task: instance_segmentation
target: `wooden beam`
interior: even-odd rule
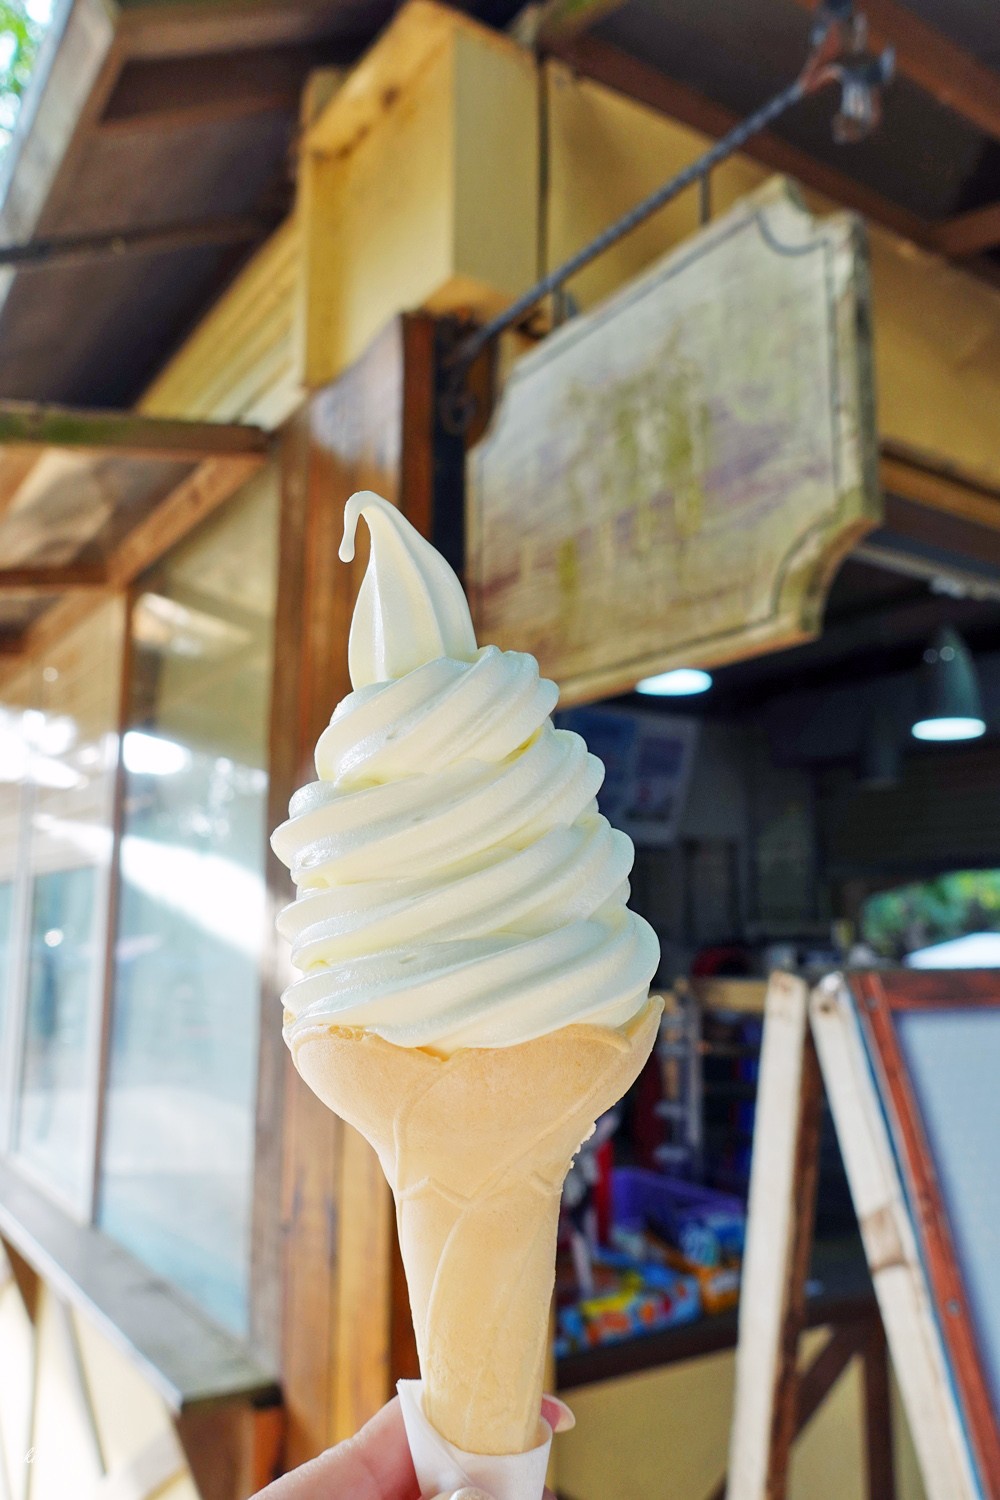
[[[523,45],[543,52],[556,43],[567,41],[592,27],[609,15],[623,8],[627,0],[542,0],[542,3],[528,4],[518,15],[508,28],[511,35]]]
[[[1000,139],[1000,75],[897,0],[865,0],[862,8],[869,24],[870,44],[876,51],[890,45],[895,49],[897,70],[917,84],[940,104],[946,106],[994,139]],[[795,0],[801,9],[812,12],[816,9],[815,0]]]
[[[268,451],[269,437],[258,428],[245,425],[187,421],[151,417],[129,412],[84,409],[6,400],[0,402],[0,443],[71,449],[104,449],[120,451],[133,457],[194,462],[200,459],[236,455],[258,455],[262,460]]]
[[[846,1324],[834,1328],[827,1342],[800,1376],[796,1409],[795,1434],[796,1439],[809,1423],[854,1357],[867,1349],[867,1325]],[[725,1474],[707,1500],[726,1500],[729,1476]],[[870,1500],[893,1500],[894,1491],[877,1491],[872,1489]]]
[[[274,221],[260,216],[245,215],[211,218],[147,229],[127,229],[97,234],[33,240],[23,243],[0,245],[0,266],[25,271],[73,266],[101,259],[118,259],[126,255],[159,255],[199,248],[247,243],[262,240],[274,227]]]
[[[0,643],[0,658],[33,658],[45,652],[60,636],[84,619],[100,603],[106,590],[124,590],[130,583],[236,492],[265,463],[265,454],[256,443],[257,429],[214,427],[210,424],[184,424],[142,419],[150,428],[193,427],[239,435],[254,434],[256,449],[208,458],[193,468],[145,520],[129,532],[105,562],[96,566],[73,564],[51,569],[29,566],[0,570],[0,589],[60,593],[60,600],[10,643]]]
[[[24,482],[34,467],[42,459],[42,454],[38,448],[29,446],[6,445],[0,447],[0,521],[14,503]]]
[[[243,1401],[219,1403],[182,1412],[174,1417],[174,1426],[202,1500],[232,1500],[257,1492],[278,1476],[284,1424],[282,1407],[276,1406],[258,1408]]]
[[[74,564],[51,567],[39,566],[20,566],[0,569],[0,591],[16,591],[20,593],[59,594],[73,592],[107,591],[111,585],[107,570],[103,564]]]
[[[799,1377],[796,1404],[795,1433],[796,1437],[807,1426],[854,1357],[861,1353],[866,1346],[868,1329],[866,1325],[848,1324],[835,1329],[827,1342]]]
[[[10,1267],[11,1273],[29,1320],[33,1323],[36,1322],[41,1283],[41,1278],[35,1268],[7,1238],[2,1238],[2,1249]]]
[[[74,628],[101,606],[104,600],[103,592],[89,590],[71,592],[64,595],[29,626],[18,638],[9,654],[16,659],[34,660],[41,656],[66,633]]]
[[[805,1323],[805,1286],[812,1243],[819,1158],[822,1088],[817,1057],[808,1026],[808,989],[800,978],[776,972],[769,981],[754,1132],[747,1239],[739,1312],[739,1340],[736,1363],[736,1398],[729,1459],[729,1500],[784,1500],[792,1442],[796,1431],[799,1401],[798,1340]]]
[[[954,257],[970,256],[1000,246],[1000,203],[993,203],[952,218],[935,228],[935,243],[942,253]]]
[[[909,455],[899,444],[882,443],[879,464],[880,483],[883,490],[920,505],[993,530],[1000,530],[1000,492],[971,482],[956,474],[929,465],[925,460]]]
[[[865,1441],[869,1500],[894,1500],[896,1493],[891,1390],[887,1343],[884,1329],[880,1318],[874,1318],[871,1323],[862,1353],[865,1396]]]
[[[129,532],[109,558],[107,568],[108,579],[113,587],[124,587],[149,567],[199,523],[226,501],[264,462],[263,453],[248,453],[241,456],[214,457],[203,462],[171,492],[146,520]]]
[[[305,134],[300,155],[298,217],[303,233],[300,322],[303,339],[305,385],[316,389],[345,371],[403,306],[484,318],[500,310],[537,277],[539,194],[539,72],[534,57],[505,36],[434,0],[408,0]],[[400,153],[406,155],[407,171],[399,171]]]
[[[314,44],[277,49],[227,51],[202,56],[136,60],[125,65],[97,128],[102,135],[130,134],[139,131],[161,132],[183,127],[207,125],[272,112],[296,114],[306,77],[319,61],[347,63],[356,49],[339,48],[339,56],[329,57],[329,46],[322,51]]]
[[[726,134],[741,118],[736,114],[622,50],[596,38],[580,36],[567,43],[557,43],[547,50],[584,76],[716,139]],[[742,153],[773,170],[793,176],[800,183],[867,217],[915,243],[930,247],[935,234],[928,222],[841,171],[819,161],[770,132],[762,132],[746,143]]]

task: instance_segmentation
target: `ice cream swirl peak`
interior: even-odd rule
[[[404,676],[409,671],[439,657],[472,662],[478,649],[468,604],[459,580],[444,558],[426,541],[395,507],[371,491],[361,491],[352,496],[345,507],[345,530],[339,553],[342,562],[353,560],[358,519],[365,517],[371,536],[371,555],[354,612],[348,650],[349,671],[354,689]]]
[[[289,1043],[329,1026],[368,1030],[395,1044],[449,1054],[460,1048],[511,1046],[580,1021],[620,1027],[641,1009],[660,953],[653,930],[626,906],[632,842],[600,816],[595,799],[605,771],[578,735],[554,727],[550,718],[559,694],[529,655],[478,647],[461,584],[447,563],[388,503],[365,492],[348,502],[343,556],[350,557],[357,520],[363,514],[372,532],[372,554],[351,627],[350,666],[354,690],[340,703],[316,747],[317,780],[298,791],[271,844],[293,873],[299,896],[278,918],[301,976],[283,994]]]

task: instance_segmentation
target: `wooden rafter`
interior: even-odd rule
[[[935,235],[936,246],[945,254],[952,257],[962,257],[976,254],[1000,245],[1000,203],[993,203],[954,217],[939,226]]]
[[[623,7],[625,0],[541,0],[541,3],[526,5],[509,28],[513,36],[524,45],[544,51],[558,43],[568,41]]]
[[[277,111],[295,113],[306,76],[317,62],[317,46],[310,44],[272,50],[250,51],[244,49],[195,57],[172,57],[131,61],[122,71],[97,128],[103,134],[129,134],[138,131],[162,131],[184,126],[212,124]],[[346,54],[333,60],[346,61]]]
[[[1000,530],[1000,493],[983,485],[976,485],[963,476],[933,467],[924,458],[914,455],[898,444],[883,442],[881,446],[879,473],[881,486],[886,493],[897,495],[916,504],[995,531]]]
[[[0,266],[8,266],[20,271],[72,266],[101,259],[119,259],[125,255],[155,255],[214,246],[227,246],[257,242],[273,225],[272,221],[257,215],[212,217],[148,229],[129,229],[92,234],[33,239],[23,244],[0,245]]]
[[[58,595],[57,600],[19,634],[0,640],[0,658],[11,661],[39,655],[99,604],[108,591],[122,591],[235,492],[267,460],[270,436],[254,426],[156,418],[130,412],[92,411],[0,401],[0,514],[14,503],[38,461],[51,452],[77,452],[118,461],[126,459],[182,465],[181,475],[153,510],[97,561],[77,561],[51,566],[18,560],[5,568],[0,557],[0,594]]]
[[[269,445],[268,435],[254,426],[156,418],[130,412],[81,409],[14,401],[0,401],[0,444],[79,450],[107,449],[123,455],[168,461],[189,461],[233,455],[265,455]]]
[[[897,0],[864,0],[863,11],[868,20],[871,45],[877,50],[887,46],[894,47],[898,71],[914,82],[940,104],[949,108],[994,139],[1000,139],[1000,75]],[[795,0],[801,9],[811,12],[816,9],[816,0]]]
[[[15,591],[19,593],[35,593],[46,594],[102,590],[107,590],[110,585],[107,568],[103,565],[70,564],[56,567],[32,566],[0,567],[0,591]]]
[[[231,496],[263,463],[262,455],[214,457],[205,461],[176,487],[145,521],[131,531],[109,557],[107,567],[109,581],[113,587],[123,588],[187,534],[193,526],[206,518]]]
[[[618,48],[591,36],[578,36],[568,42],[556,42],[547,50],[583,75],[716,139],[726,134],[738,121],[738,115]],[[934,229],[929,223],[836,168],[830,167],[768,131],[753,137],[743,149],[746,155],[774,170],[792,176],[802,184],[862,214],[911,241],[930,248],[934,243]]]

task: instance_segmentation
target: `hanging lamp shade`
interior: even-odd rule
[[[919,679],[917,716],[912,728],[913,737],[927,741],[953,741],[979,738],[985,731],[978,677],[971,654],[958,633],[950,627],[944,627],[936,635],[925,653]]]

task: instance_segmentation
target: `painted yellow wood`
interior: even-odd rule
[[[1000,444],[997,439],[1000,404],[1000,292],[941,259],[881,230],[871,231],[872,278],[879,428],[881,440],[905,450],[931,468],[955,471],[956,477],[994,489],[1000,488]]]
[[[302,341],[297,326],[301,272],[299,225],[293,215],[263,245],[146,392],[138,408],[146,414],[223,421],[241,420],[272,429],[280,425],[302,401],[301,358]]]
[[[879,433],[885,442],[908,450],[925,464],[989,488],[1000,487],[1000,449],[996,442],[996,413],[1000,408],[1000,291],[894,233],[872,224],[869,228]],[[575,77],[562,63],[550,62],[545,69],[549,192],[544,215],[545,265],[550,269],[710,144],[709,137],[599,84]],[[611,293],[698,227],[698,194],[692,189],[576,278],[570,288],[585,309]],[[764,179],[766,168],[739,155],[711,175],[712,214],[720,214]],[[808,190],[802,194],[812,213],[828,213],[837,206],[829,199]]]
[[[713,665],[807,638],[818,631],[826,588],[842,558],[879,517],[869,345],[859,333],[867,325],[867,270],[859,222],[849,214],[813,220],[782,179],[776,179],[594,311],[571,322],[515,366],[489,430],[469,460],[469,580],[479,639],[534,653],[568,703],[628,689],[640,678],[675,665]]]
[[[301,157],[299,213],[304,234],[303,301],[305,382],[313,388],[335,377],[363,352],[377,332],[400,310],[423,308],[439,312],[466,310],[482,315],[496,310],[532,281],[537,273],[539,150],[538,79],[534,58],[507,38],[431,0],[411,0],[346,80],[305,135]]]
[[[548,146],[544,237],[546,270],[555,267],[711,145],[707,136],[605,87],[574,75],[566,65],[552,60],[544,66]],[[583,308],[588,308],[617,289],[699,228],[699,203],[696,189],[683,194],[570,281],[569,289]],[[719,215],[768,180],[769,170],[746,157],[736,156],[715,171],[711,181],[713,213]]]

